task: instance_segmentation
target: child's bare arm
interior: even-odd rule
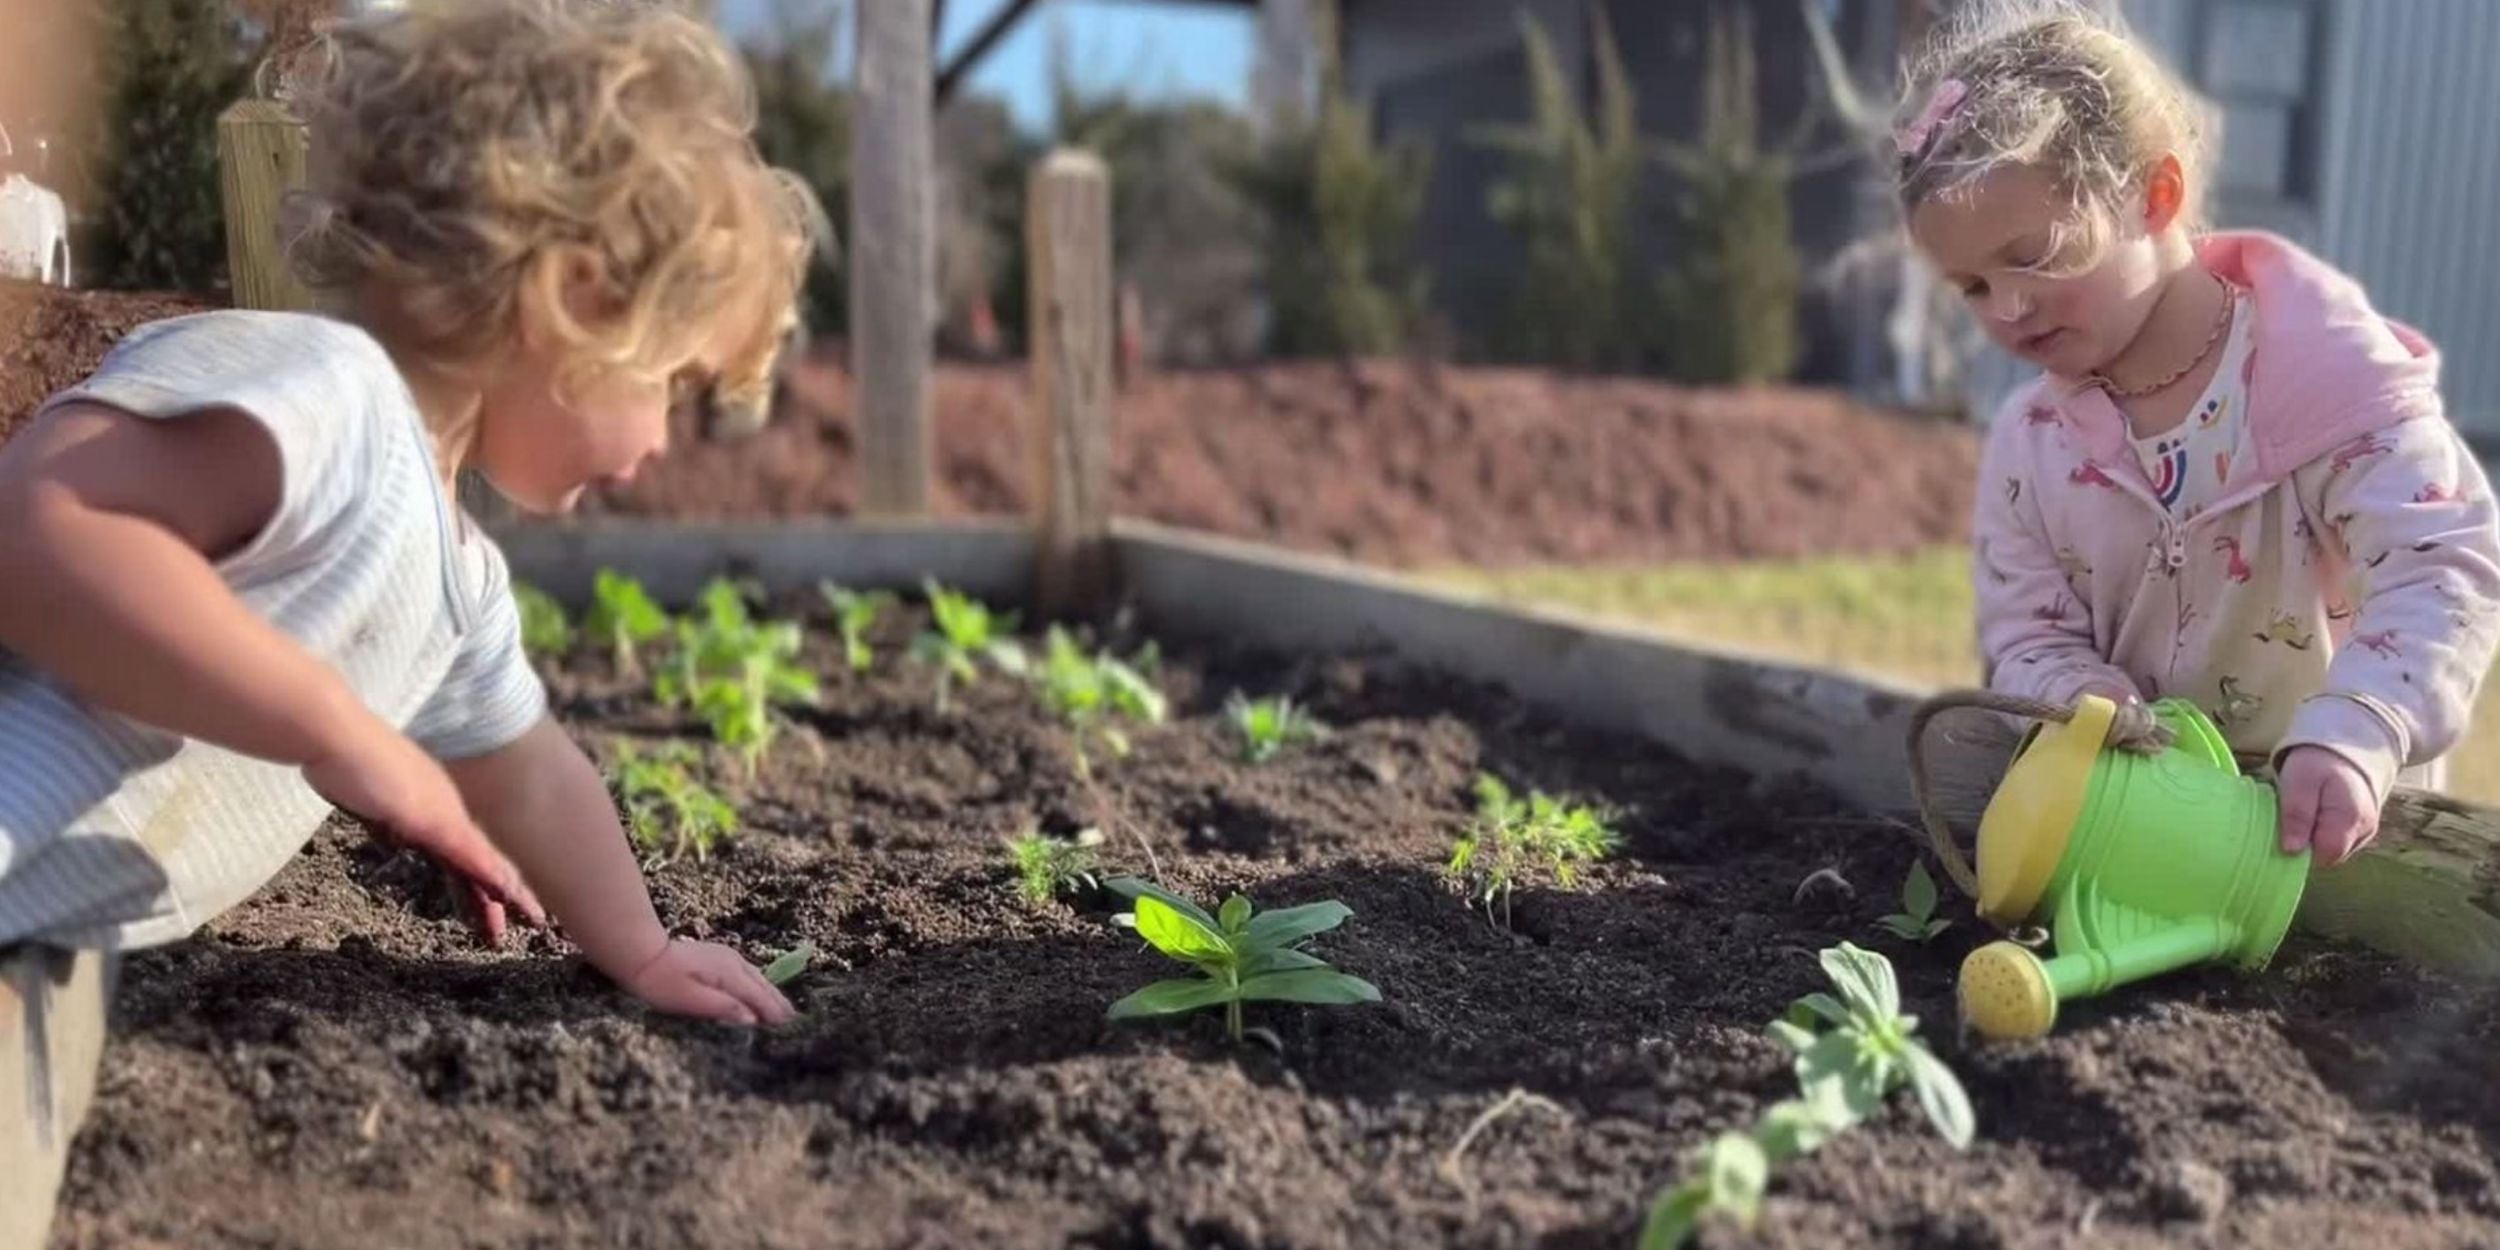
[[[734,951],[713,944],[670,940],[659,921],[607,787],[592,763],[553,719],[545,719],[504,749],[447,765],[471,809],[549,905],[549,909],[591,963],[624,988],[663,1010],[741,1023],[781,1023],[794,1014],[785,997]]]
[[[406,738],[363,706],[342,677],[247,607],[227,586],[211,562],[249,542],[273,517],[283,486],[275,441],[243,413],[205,412],[179,420],[150,421],[100,406],[72,404],[50,413],[0,449],[0,586],[0,645],[60,680],[94,706],[260,759],[299,766],[324,797],[436,857],[492,894],[536,915],[536,904],[470,821],[447,777]]]

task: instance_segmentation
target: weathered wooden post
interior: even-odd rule
[[[279,101],[249,97],[228,107],[217,120],[221,202],[224,217],[233,300],[240,309],[299,310],[313,307],[313,297],[287,267],[280,240],[280,211],[285,193],[304,184],[308,143],[305,127]]]
[[[850,264],[852,355],[858,384],[861,512],[871,515],[918,516],[929,512],[931,443],[928,422],[928,384],[933,346],[935,243],[931,147],[932,99],[930,0],[879,0],[858,4]]]
[[[1043,615],[1089,614],[1103,607],[1109,584],[1109,556],[1113,326],[1109,172],[1100,159],[1082,151],[1062,150],[1051,153],[1033,172],[1028,192],[1029,324],[1036,429],[1037,607]]]

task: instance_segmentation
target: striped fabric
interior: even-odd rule
[[[130,334],[88,381],[50,402],[91,401],[157,420],[210,409],[235,409],[259,421],[277,444],[285,483],[269,527],[219,568],[240,599],[339,671],[370,708],[442,759],[482,755],[516,739],[545,713],[545,692],[521,651],[518,619],[500,552],[445,500],[421,418],[394,364],[375,340],[346,323],[301,314],[220,311],[153,323]],[[0,948],[29,939],[62,946],[139,947],[177,940],[259,888],[302,847],[330,810],[294,770],[173,736],[82,704],[45,675],[0,652]]]

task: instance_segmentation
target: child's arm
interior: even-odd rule
[[[48,413],[0,449],[0,587],[0,644],[103,710],[265,760],[298,766],[322,796],[432,855],[491,894],[536,916],[537,904],[471,821],[440,767],[362,705],[341,677],[239,601],[210,562],[239,548],[270,524],[281,496],[283,467],[272,436],[241,412],[209,411],[169,421],[146,420],[98,405],[71,404]]]
[[[1977,634],[1990,689],[2067,708],[2083,693],[2095,693],[2125,704],[2141,697],[2132,679],[2102,656],[2095,645],[2090,605],[2071,585],[2046,534],[2036,495],[2039,479],[2025,455],[2021,415],[2010,407],[1997,418],[1984,448],[1974,524],[1973,574],[1977,608]]]
[[[545,719],[501,750],[448,765],[470,807],[548,903],[550,910],[593,965],[638,997],[664,1010],[745,1024],[785,1022],[795,1014],[785,997],[736,952],[720,946],[669,938],[654,909],[609,792],[595,767],[554,721]]]
[[[2475,698],[2500,638],[2500,515],[2479,464],[2445,420],[2416,419],[2380,432],[2339,467],[2331,456],[2298,470],[2294,482],[2322,540],[2338,538],[2363,586],[2349,636],[2331,661],[2325,688],[2299,707],[2277,754],[2278,763],[2299,747],[2325,748],[2355,766],[2368,783],[2371,805],[2383,804],[2400,769],[2441,757],[2457,743],[2470,724]]]

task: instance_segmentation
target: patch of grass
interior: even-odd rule
[[[1849,669],[1927,687],[1976,685],[1981,669],[1972,628],[1974,605],[1966,548],[1947,547],[1911,555],[1749,563],[1437,570],[1428,576],[1442,584],[1514,604],[1547,606],[1642,624],[1706,643],[1739,647],[1785,660]],[[2449,791],[2469,801],[2500,804],[2500,681],[2487,681],[2469,733],[2449,758]]]

